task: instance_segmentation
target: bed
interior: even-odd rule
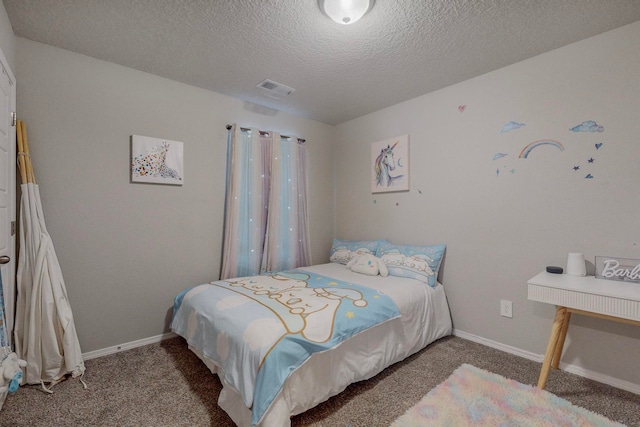
[[[417,352],[435,340],[451,334],[451,319],[444,288],[436,279],[445,245],[413,247],[393,245],[384,241],[334,241],[329,263],[258,276],[229,279],[196,286],[181,292],[175,299],[171,329],[186,340],[190,349],[220,378],[223,388],[217,402],[238,426],[282,427],[290,425],[290,417],[301,413],[342,392],[349,384],[371,378],[389,366]],[[347,262],[368,253],[384,261],[389,273],[387,277],[359,273],[347,268]]]

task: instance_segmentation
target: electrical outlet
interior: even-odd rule
[[[512,308],[512,302],[508,300],[501,300],[500,303],[500,315],[504,317],[511,318],[513,317]]]

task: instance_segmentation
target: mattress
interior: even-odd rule
[[[327,350],[314,353],[290,374],[257,425],[263,427],[277,427],[290,426],[290,417],[304,412],[344,390],[349,384],[371,378],[392,364],[402,360],[440,338],[451,334],[451,319],[443,285],[437,283],[434,288],[414,279],[394,277],[368,276],[350,271],[338,262],[301,268],[304,271],[371,288],[380,294],[388,296],[396,305],[400,315],[358,333]],[[205,351],[187,340],[190,348],[214,373],[218,373],[223,386],[218,402],[238,426],[251,426],[252,412],[236,387],[226,381],[219,362],[207,356]]]

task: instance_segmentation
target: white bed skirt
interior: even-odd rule
[[[276,398],[258,425],[262,427],[286,427],[291,425],[290,417],[301,413],[316,406],[341,392],[350,384],[371,378],[389,366],[417,352],[438,339],[451,334],[452,328],[450,314],[443,286],[439,284],[432,290],[426,309],[420,312],[403,313],[402,317],[393,319],[362,332],[354,336],[332,349],[321,353],[316,353],[293,372]],[[223,387],[217,403],[239,427],[251,426],[251,410],[244,405],[243,400],[236,390],[226,383],[213,360],[205,357],[197,348],[188,347],[202,360],[213,373],[219,374]]]

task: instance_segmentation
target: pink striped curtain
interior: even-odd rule
[[[289,269],[311,264],[307,205],[306,146],[294,137],[284,139],[276,132],[261,132],[256,129],[243,129],[235,125],[230,129],[227,169],[227,185],[223,255],[221,279],[261,274],[265,272]]]

